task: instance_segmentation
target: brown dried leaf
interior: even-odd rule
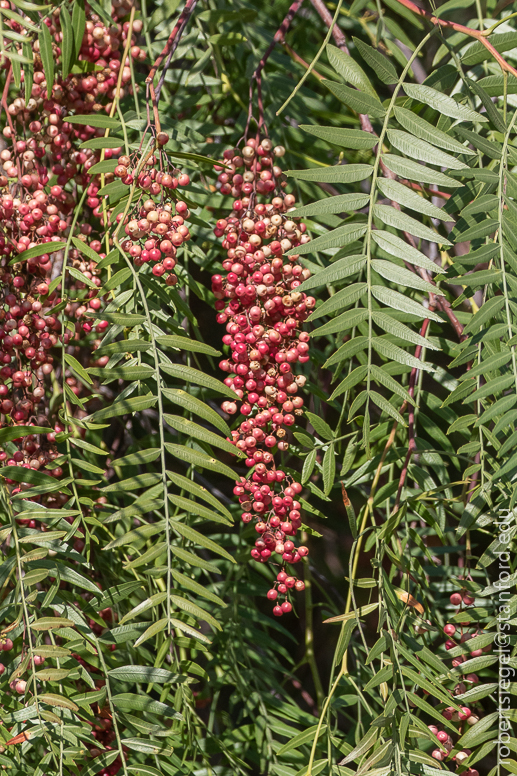
[[[395,590],[396,595],[401,601],[409,606],[415,608],[422,616],[425,612],[424,608],[421,603],[410,594],[405,591],[401,590]]]

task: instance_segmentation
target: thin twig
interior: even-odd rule
[[[277,43],[284,43],[286,34],[295,15],[303,3],[303,0],[294,0],[280,26],[274,36],[270,44],[259,62],[250,80],[249,95],[249,104],[247,122],[244,137],[247,138],[250,123],[252,116],[252,106],[253,86],[256,81],[259,109],[259,119],[258,126],[260,130],[263,125],[263,109],[261,85],[261,73],[268,59]]]
[[[146,84],[152,84],[157,71],[166,57],[168,58],[165,65],[156,90],[156,99],[158,100],[163,83],[165,74],[169,66],[173,55],[177,47],[184,29],[189,19],[197,4],[198,0],[187,0],[185,7],[179,17],[170,35],[164,48],[155,61],[146,80]]]
[[[409,403],[408,418],[408,449],[403,467],[400,475],[398,489],[393,512],[395,513],[399,507],[402,490],[406,480],[409,464],[412,456],[416,449],[415,416],[415,410],[413,405]],[[420,371],[418,367],[413,367],[410,376],[408,390],[409,396],[413,399],[415,391],[416,380]],[[430,324],[430,319],[426,318],[423,322],[420,332],[420,336],[425,337]],[[415,352],[415,358],[420,359],[422,354],[423,349],[423,345],[417,345]]]
[[[475,30],[455,22],[441,19],[429,12],[421,8],[410,0],[396,0],[396,2],[415,13],[418,16],[425,19],[433,25],[445,28],[453,29],[454,31],[462,33],[479,41],[491,54],[498,63],[502,70],[512,74],[517,77],[517,70],[508,63],[491,43],[487,40],[487,36],[491,33],[491,30]]]

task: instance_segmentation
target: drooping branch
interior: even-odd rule
[[[187,0],[184,8],[171,32],[164,48],[155,61],[146,79],[146,84],[152,84],[155,76],[164,59],[167,58],[160,80],[156,89],[156,98],[158,101],[164,78],[172,57],[179,43],[182,33],[190,18],[197,4],[198,0]]]
[[[332,24],[333,19],[323,0],[311,0],[311,3],[329,29],[332,28],[332,34],[337,46],[345,53],[349,55],[349,51],[345,35],[338,24]],[[432,305],[436,304],[439,309],[446,314],[458,337],[461,341],[463,333],[463,327],[457,317],[454,313],[450,304],[443,296],[434,297],[429,301]],[[359,114],[359,118],[362,130],[368,132],[376,137],[377,135],[367,114]],[[424,279],[433,284],[436,284],[429,272],[423,270],[419,273],[418,269],[414,265],[406,264],[407,268],[411,271],[421,275]],[[384,163],[381,156],[380,165],[383,176],[390,179],[398,180],[398,178]],[[405,240],[413,247],[416,248],[416,244],[411,235],[404,233]],[[395,208],[400,210],[400,205],[393,201],[392,204]]]
[[[452,21],[442,19],[423,9],[410,0],[396,0],[396,2],[415,13],[417,16],[426,20],[434,26],[446,28],[462,33],[479,41],[490,53],[500,66],[503,71],[510,73],[517,77],[517,70],[509,64],[493,45],[489,42],[487,38],[491,30],[478,31]]]
[[[403,467],[400,475],[399,482],[395,504],[393,510],[394,514],[399,508],[402,490],[406,481],[410,460],[416,449],[415,416],[415,410],[413,405],[409,403],[408,414],[408,449]],[[410,376],[408,390],[409,395],[413,400],[415,391],[416,381],[420,370],[416,367],[413,367]],[[427,333],[430,323],[430,319],[426,318],[423,322],[420,332],[420,336],[425,337]],[[415,358],[420,359],[422,358],[423,345],[417,345],[415,352]]]
[[[285,37],[294,17],[303,3],[303,0],[294,0],[276,33],[273,39],[260,60],[250,80],[249,95],[249,104],[247,122],[244,136],[247,137],[248,131],[252,116],[252,105],[253,87],[256,82],[257,88],[257,94],[259,113],[259,120],[258,125],[260,130],[263,125],[263,111],[261,75],[263,69],[269,57],[277,44],[281,44],[285,42]]]

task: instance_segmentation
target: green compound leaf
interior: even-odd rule
[[[323,80],[322,83],[341,101],[347,105],[353,110],[362,114],[367,114],[374,118],[380,118],[384,117],[386,110],[376,98],[368,94],[329,80]]]
[[[359,90],[368,94],[380,103],[377,93],[372,86],[369,78],[359,64],[349,55],[334,46],[329,44],[326,48],[328,59],[330,64],[334,69],[344,80],[349,82]]]
[[[409,97],[427,105],[433,108],[440,113],[450,117],[461,121],[486,122],[488,118],[479,114],[468,107],[457,102],[452,98],[445,95],[433,88],[425,85],[404,83],[404,90]]]

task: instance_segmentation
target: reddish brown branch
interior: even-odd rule
[[[411,0],[396,0],[396,2],[412,11],[418,16],[425,19],[435,26],[452,29],[455,31],[460,32],[479,41],[491,54],[498,63],[502,70],[510,73],[517,77],[517,70],[510,65],[487,39],[487,31],[478,31],[452,21],[444,20],[437,17],[433,14],[419,7]]]
[[[286,34],[296,13],[297,13],[304,0],[294,0],[280,26],[274,36],[272,41],[259,62],[250,80],[249,95],[249,104],[247,122],[244,137],[247,138],[249,127],[251,121],[253,104],[252,102],[253,92],[253,86],[256,81],[259,114],[258,129],[262,128],[264,122],[263,117],[263,104],[262,99],[261,76],[262,71],[268,59],[275,47],[277,43],[284,43]]]
[[[146,80],[147,84],[152,83],[158,69],[166,57],[169,58],[164,70],[166,70],[173,54],[176,49],[184,29],[189,19],[197,4],[198,0],[187,0],[184,8],[171,32],[164,48],[155,61]],[[161,88],[160,83],[157,88],[157,97],[159,97],[159,92]]]
[[[454,329],[459,340],[462,341],[466,338],[463,332],[464,326],[460,322],[455,314],[452,309],[451,305],[447,299],[442,296],[437,296],[437,306],[440,310],[446,314],[450,322]]]
[[[416,191],[426,192],[427,193],[434,197],[437,197],[446,200],[450,198],[452,194],[438,190],[434,190],[416,183],[407,180],[402,178],[397,179],[406,186],[415,190]]]
[[[311,3],[329,30],[332,24],[333,18],[330,12],[327,8],[323,0],[311,0]],[[349,54],[346,38],[340,27],[335,23],[332,29],[332,35],[338,47],[347,54]]]
[[[252,80],[258,78],[276,44],[284,42],[286,34],[294,17],[303,3],[303,0],[294,0],[280,26],[275,34],[271,43],[258,64],[252,77]]]
[[[333,18],[330,12],[327,8],[323,0],[311,0],[311,3],[327,27],[330,28],[333,22]],[[343,32],[336,22],[332,28],[332,35],[338,48],[348,55],[350,54],[347,44],[346,38]],[[376,135],[371,123],[368,115],[364,114],[359,114],[361,128],[371,134]],[[391,173],[384,177],[393,177]]]
[[[465,338],[463,334],[463,326],[460,322],[452,309],[451,305],[445,297],[429,293],[429,299],[430,307],[436,307],[446,314],[460,341]],[[419,275],[426,281],[435,286],[436,282],[429,271],[422,268],[418,268],[411,264],[405,262],[406,267],[411,271]],[[404,231],[404,237],[407,243],[412,247],[417,249],[417,245],[412,235]],[[393,206],[400,210],[400,206],[396,203],[392,202]]]
[[[149,90],[153,107],[153,112],[154,116],[156,133],[158,134],[161,128],[159,115],[158,108],[158,98],[153,86],[152,81],[148,85]]]
[[[411,458],[416,449],[415,416],[415,409],[413,404],[409,404],[408,417],[408,434],[409,440],[408,445],[408,449],[399,480],[398,490],[394,507],[394,513],[399,508],[401,494],[406,480],[409,465]],[[408,392],[412,400],[414,397],[415,389],[417,377],[420,370],[416,367],[413,367],[410,376]],[[421,337],[425,337],[430,324],[430,319],[426,318],[423,323],[420,332]],[[422,354],[423,346],[419,344],[415,350],[415,357],[420,359]]]
[[[283,45],[286,51],[292,59],[296,62],[300,64],[306,69],[308,69],[310,65],[290,46],[284,41]],[[312,73],[319,81],[324,80],[324,76],[322,75],[313,68]]]
[[[12,138],[16,137],[16,133],[11,114],[9,113],[7,99],[10,84],[13,76],[12,63],[10,63],[7,74],[3,92],[1,99],[1,105],[5,111]],[[18,179],[20,180],[23,174],[19,155],[16,155],[16,165],[18,173]]]

